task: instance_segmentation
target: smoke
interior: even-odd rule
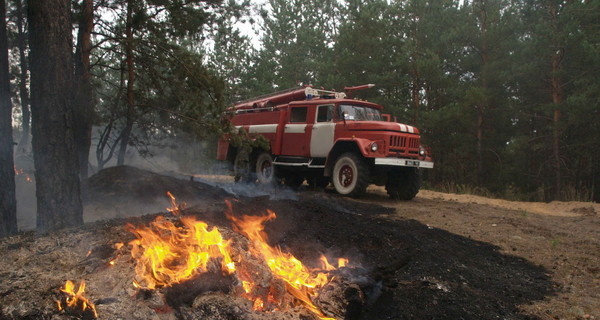
[[[216,160],[217,142],[217,137],[210,137],[203,139],[187,134],[177,133],[170,137],[147,139],[150,141],[143,141],[139,139],[133,141],[133,145],[128,146],[125,157],[125,164],[139,168],[163,174],[176,174],[188,176],[195,174],[227,174],[227,167]],[[93,130],[92,145],[89,160],[90,172],[95,173],[99,171],[97,146],[100,136],[101,128],[95,126]],[[101,167],[106,168],[117,165],[117,155],[116,153]],[[108,158],[108,146],[106,149],[100,158]]]
[[[248,183],[237,183],[233,182],[233,177],[226,175],[195,175],[194,179],[210,186],[221,189],[230,194],[236,197],[244,197],[255,198],[262,197],[267,198],[270,200],[299,200],[298,196],[295,191],[282,185],[270,184],[266,185],[262,184]]]
[[[33,159],[30,154],[15,152],[14,166],[15,168],[15,181],[17,205],[17,223],[18,229],[23,231],[36,229],[36,213],[37,209],[34,167]]]
[[[120,219],[140,216],[157,213],[164,213],[169,206],[169,202],[166,197],[157,197],[148,201],[149,200],[143,201],[130,196],[123,197],[118,197],[112,200],[106,201],[103,203],[94,202],[88,203],[84,203],[84,223],[106,220]]]
[[[186,136],[177,138],[166,138],[159,142],[144,146],[142,152],[134,147],[129,146],[126,157],[126,165],[156,173],[163,176],[179,179],[178,184],[183,186],[191,180],[222,190],[235,197],[264,197],[271,200],[299,200],[295,191],[282,185],[267,185],[234,183],[229,164],[216,160],[216,140],[207,140],[199,141]],[[103,197],[91,194],[90,183],[95,175],[99,172],[96,159],[96,145],[91,146],[89,160],[91,177],[82,181],[82,199],[84,207],[84,222],[139,216],[152,213],[164,212],[170,205],[165,193],[172,190],[154,190],[162,186],[150,186],[158,183],[151,179],[143,181],[138,177],[115,176],[107,179],[102,187]],[[17,213],[18,228],[22,231],[34,230],[36,226],[36,200],[35,179],[33,158],[31,154],[20,152],[15,159],[15,169],[20,172],[16,177]],[[183,190],[183,194],[174,194],[189,206],[201,203],[201,199],[195,197]],[[103,167],[108,168],[116,166],[116,155]],[[122,184],[129,187],[116,188],[111,192],[111,184]],[[145,195],[140,189],[152,190],[154,196]],[[96,136],[93,140],[96,144],[98,140]],[[145,188],[139,184],[146,184]]]

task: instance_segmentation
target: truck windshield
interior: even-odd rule
[[[380,111],[376,109],[363,106],[355,105],[349,105],[345,104],[339,106],[339,114],[343,116],[345,120],[364,121],[382,121],[382,116]]]

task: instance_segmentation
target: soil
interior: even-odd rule
[[[47,235],[37,235],[31,232],[0,240],[0,319],[70,319],[67,315],[55,309],[64,280],[86,280],[86,295],[95,302],[100,319],[314,319],[312,315],[301,310],[251,316],[236,309],[228,313],[213,311],[215,305],[236,299],[221,295],[207,295],[201,299],[219,302],[208,308],[172,310],[157,297],[150,294],[143,298],[131,285],[132,266],[125,252],[113,248],[113,243],[130,241],[134,236],[122,227],[127,223],[140,224],[149,222],[155,215],[127,219],[132,213],[124,213],[123,203],[150,202],[163,196],[166,191],[183,194],[190,207],[183,212],[225,230],[232,227],[224,215],[226,198],[231,199],[236,214],[263,214],[268,208],[277,213],[277,218],[265,225],[271,244],[281,246],[309,266],[317,261],[320,253],[332,257],[347,257],[357,283],[368,279],[363,306],[345,318],[360,319],[600,319],[600,208],[598,204],[574,203],[528,204],[461,195],[452,195],[422,190],[413,201],[398,202],[388,199],[383,188],[370,187],[366,196],[356,199],[339,196],[329,189],[314,191],[305,186],[296,191],[238,187],[222,177],[202,177],[217,182],[227,190],[196,181],[176,179],[128,167],[103,170],[85,183],[86,210],[94,209],[93,216],[86,212],[86,221],[99,220],[75,229],[63,230]],[[111,206],[120,208],[118,218],[110,211]],[[117,265],[108,266],[114,259]]]

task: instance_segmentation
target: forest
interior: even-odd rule
[[[3,221],[12,220],[15,167],[12,157],[33,154],[38,192],[38,227],[43,230],[80,223],[79,181],[108,165],[126,164],[126,154],[133,151],[150,158],[158,148],[168,149],[184,172],[209,171],[215,160],[216,140],[228,127],[222,122],[224,110],[235,101],[304,84],[338,90],[346,86],[374,83],[377,87],[361,92],[360,98],[379,103],[401,122],[417,126],[435,161],[435,169],[423,176],[427,188],[459,193],[468,192],[514,200],[539,201],[564,200],[598,201],[600,197],[600,55],[600,0],[364,0],[331,1],[269,0],[257,2],[234,0],[1,0],[0,5],[0,131],[1,182]],[[0,235],[16,232],[11,223],[3,223]],[[40,190],[53,190],[54,198]]]

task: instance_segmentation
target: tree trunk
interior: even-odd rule
[[[480,70],[481,87],[484,93],[484,98],[477,107],[477,130],[476,134],[477,142],[477,177],[479,185],[483,185],[485,180],[484,173],[483,147],[485,114],[489,107],[488,97],[489,91],[488,70],[490,62],[488,40],[488,28],[487,9],[485,6],[485,2],[480,1],[479,6],[480,32],[481,44],[479,49],[481,57],[481,72]]]
[[[420,74],[415,62],[411,73],[412,75],[411,94],[412,100],[411,98],[414,111],[414,115],[413,122],[416,123],[420,123],[420,114],[419,110],[421,103],[420,97],[421,83]]]
[[[70,0],[28,0],[28,7],[31,85],[32,131],[32,142],[35,166],[37,206],[37,226],[39,231],[44,232],[55,229],[83,224],[82,204],[80,198],[79,166],[75,144],[73,110],[73,66],[72,43],[71,4]]]
[[[418,64],[420,59],[419,54],[420,48],[418,24],[419,24],[418,14],[413,13],[409,19],[412,25],[411,29],[412,37],[412,41],[414,41],[414,46],[413,51],[411,57],[411,66],[410,70],[411,80],[411,85],[410,89],[411,93],[411,101],[414,113],[413,123],[419,123],[420,117],[419,110],[421,102],[420,98],[421,82],[421,77]]]
[[[88,177],[88,172],[89,154],[91,145],[93,118],[94,120],[94,103],[93,92],[90,80],[90,63],[91,41],[91,35],[93,28],[93,0],[83,0],[83,2],[81,10],[75,57],[75,80],[74,84],[76,93],[75,104],[75,131],[76,142],[80,171],[80,176],[82,179]]]
[[[0,0],[0,237],[11,235],[17,233],[16,205],[15,186],[15,172],[13,156],[12,117],[12,105],[10,99],[9,65],[8,58],[8,45],[6,25],[6,4],[4,0]]]
[[[598,155],[593,155],[590,157],[591,167],[590,173],[591,181],[591,201],[598,203],[600,202],[600,159],[598,159]]]
[[[26,34],[24,28],[23,20],[25,14],[23,10],[22,0],[16,0],[17,30],[17,45],[19,50],[20,68],[20,80],[19,87],[20,101],[22,113],[22,134],[17,150],[22,153],[26,153],[30,148],[30,121],[31,115],[29,105],[29,95],[27,83],[28,77],[28,67],[26,55],[26,44],[25,40]]]
[[[121,135],[113,141],[110,141],[113,129],[118,118],[117,116],[113,116],[109,120],[100,136],[96,149],[97,169],[99,171],[103,169],[105,164],[107,164],[112,158],[121,138]],[[121,65],[120,80],[119,89],[114,99],[114,105],[113,109],[117,109],[125,87],[125,77],[124,75],[125,71],[123,66],[124,62],[123,61]],[[108,147],[108,153],[109,154],[105,155],[105,151]]]
[[[561,192],[561,166],[560,143],[560,138],[561,132],[560,128],[561,120],[561,111],[559,107],[563,100],[562,83],[559,75],[557,74],[560,70],[560,66],[562,58],[562,54],[558,53],[552,57],[552,77],[551,81],[552,85],[552,100],[554,105],[556,106],[553,113],[553,141],[552,145],[555,174],[555,199],[559,199]]]
[[[117,163],[119,165],[123,165],[125,161],[126,148],[129,142],[134,120],[134,93],[133,91],[134,87],[135,73],[133,59],[133,36],[132,23],[133,7],[132,0],[129,0],[127,6],[126,37],[126,61],[128,74],[127,91],[127,104],[126,125],[121,135],[120,148]]]
[[[560,107],[563,102],[563,86],[561,76],[560,74],[562,70],[562,62],[564,54],[564,48],[558,39],[553,39],[553,54],[551,60],[551,88],[552,102],[554,106],[552,132],[553,130],[552,147],[552,151],[553,155],[555,183],[554,188],[554,198],[559,200],[562,186],[561,175],[561,164],[560,143],[561,131],[560,127],[561,123],[561,112]],[[550,4],[550,16],[552,28],[555,33],[553,34],[558,34],[559,30],[558,21],[558,8],[556,4]]]
[[[477,183],[481,186],[485,182],[483,175],[484,170],[483,161],[483,134],[484,128],[483,130],[484,120],[484,107],[480,105],[481,106],[477,106],[477,124],[476,137],[477,141],[476,145],[477,151]]]

